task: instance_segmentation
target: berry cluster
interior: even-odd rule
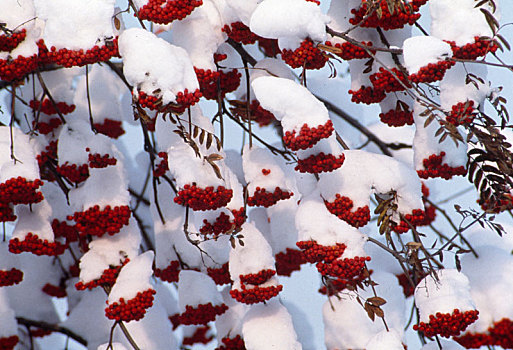
[[[44,62],[52,62],[67,68],[75,66],[79,67],[100,62],[107,61],[113,57],[119,57],[118,44],[117,38],[113,38],[112,40],[106,40],[105,45],[101,46],[96,45],[85,51],[83,49],[77,50],[71,50],[64,48],[57,50],[55,46],[53,46],[48,50],[40,50],[40,54]],[[44,46],[44,42],[42,38],[38,44],[40,47]]]
[[[283,276],[291,276],[292,272],[300,270],[302,264],[306,263],[306,260],[304,256],[302,251],[296,249],[286,248],[286,251],[277,253],[275,256],[276,271],[278,275]]]
[[[434,154],[423,160],[423,165],[425,170],[417,170],[419,177],[424,179],[438,177],[448,180],[456,175],[465,175],[467,171],[464,166],[454,167],[450,167],[447,163],[442,163],[443,157],[447,154],[443,151],[438,155]]]
[[[203,220],[203,226],[199,228],[200,233],[206,236],[213,235],[214,238],[218,237],[220,234],[224,234],[232,230],[235,226],[234,222],[230,220],[230,216],[222,212],[215,220],[213,224],[206,219]]]
[[[340,280],[347,281],[351,281],[360,277],[363,271],[365,266],[365,262],[369,261],[372,259],[368,257],[357,257],[351,258],[337,259],[333,261],[327,262],[318,262],[316,265],[317,270],[324,276],[334,277]]]
[[[14,336],[4,337],[0,337],[0,349],[3,350],[13,350],[19,341],[19,337],[16,335],[12,335]]]
[[[38,58],[37,54],[29,57],[25,57],[20,55],[16,58],[9,57],[6,59],[0,59],[0,80],[10,81],[22,79],[26,74],[36,70],[38,65]]]
[[[154,271],[155,276],[159,278],[163,281],[170,282],[170,283],[174,282],[178,282],[179,278],[180,269],[180,265],[179,261],[171,261],[169,265],[165,268],[163,269],[155,268]]]
[[[362,27],[369,27],[373,28],[380,27],[385,30],[398,29],[403,28],[405,24],[412,25],[422,16],[418,12],[420,7],[425,4],[428,0],[412,0],[408,2],[408,6],[401,7],[393,5],[394,9],[391,14],[389,7],[389,2],[385,0],[381,0],[379,4],[380,8],[378,16],[378,11],[375,11],[368,17],[369,8],[366,2],[362,0],[362,5],[358,8],[352,9],[351,13],[355,16],[349,19],[349,22],[354,25],[358,25]]]
[[[328,138],[333,133],[334,129],[332,121],[328,120],[325,124],[321,124],[316,127],[310,127],[305,123],[301,128],[298,135],[296,137],[296,130],[290,131],[286,131],[283,137],[283,139],[287,147],[292,150],[295,151],[302,149],[303,150],[313,147],[318,141],[324,138]]]
[[[251,32],[250,28],[243,23],[239,21],[229,24],[228,24],[223,27],[222,30],[224,32],[228,35],[228,37],[237,42],[244,44],[254,44],[260,37],[252,32]]]
[[[11,268],[10,270],[0,270],[0,287],[10,286],[16,284],[17,284],[23,280],[23,273],[22,271],[15,268]]]
[[[114,139],[116,139],[125,133],[125,131],[122,127],[122,122],[120,121],[114,120],[107,118],[106,117],[102,123],[94,123],[93,125],[96,131],[99,133]]]
[[[57,219],[54,219],[51,224],[55,239],[56,238],[65,238],[67,244],[78,241],[78,232],[75,226],[73,225],[69,225],[66,221],[62,221],[62,222]]]
[[[241,290],[233,289],[230,292],[231,297],[238,301],[242,303],[249,304],[253,304],[266,301],[276,296],[280,293],[284,286],[281,285],[265,287],[256,286],[248,289],[243,283],[241,286]]]
[[[134,13],[134,16],[138,16],[140,20],[148,20],[160,24],[168,24],[175,20],[182,20],[187,16],[197,7],[201,6],[204,2],[200,0],[148,0],[147,4],[141,7],[138,12]]]
[[[332,202],[325,201],[325,205],[330,212],[335,215],[340,219],[345,221],[349,224],[356,228],[364,226],[369,222],[370,218],[370,211],[367,205],[363,207],[358,207],[356,210],[352,211],[353,206],[353,202],[350,198],[336,194],[336,199]]]
[[[337,169],[341,167],[344,162],[345,158],[344,154],[339,155],[338,157],[331,154],[326,154],[323,152],[318,153],[320,154],[312,155],[304,159],[298,159],[298,163],[294,170],[304,173],[311,173],[315,174],[323,172],[330,172]]]
[[[325,45],[339,49],[340,49],[340,52],[334,53],[339,57],[345,60],[360,59],[370,58],[371,57],[367,51],[363,48],[353,44],[349,42],[345,42],[341,44],[339,43],[332,44],[330,41],[325,41]],[[372,42],[362,42],[362,44],[371,48],[372,46]],[[372,54],[376,52],[371,50]]]
[[[498,46],[494,41],[489,38],[475,36],[474,39],[474,43],[470,43],[463,46],[457,46],[455,42],[451,41],[447,41],[451,46],[454,58],[463,59],[474,60],[479,57],[484,56],[488,53],[495,53],[498,48]]]
[[[194,69],[196,73],[202,95],[207,99],[212,100],[217,100],[219,94],[222,99],[228,93],[235,91],[240,84],[241,74],[236,69],[226,72],[220,70],[216,71],[201,69],[195,67]]]
[[[411,284],[406,274],[403,272],[402,274],[396,275],[397,279],[403,290],[403,293],[406,298],[411,296],[415,294],[414,293],[415,287],[411,285]],[[410,273],[410,277],[411,277],[413,281],[413,275],[414,274]]]
[[[446,71],[450,68],[455,65],[455,61],[447,60],[443,61],[440,61],[436,63],[429,63],[428,65],[421,67],[417,73],[410,74],[408,77],[411,82],[418,83],[430,83],[442,80],[444,76]]]
[[[96,205],[82,212],[75,212],[73,216],[68,216],[67,220],[74,220],[76,223],[76,228],[81,235],[87,235],[87,234],[100,237],[106,233],[110,235],[113,235],[119,232],[123,226],[128,225],[129,220],[131,213],[129,206],[116,206],[112,209],[110,205],[105,206],[101,211],[99,206]]]
[[[465,103],[460,102],[452,106],[450,114],[446,117],[446,121],[456,126],[464,124],[468,124],[473,121],[477,114],[474,108],[474,100],[469,100]]]
[[[218,305],[214,305],[211,303],[206,304],[200,304],[195,307],[189,306],[191,305],[186,305],[186,311],[179,316],[179,320],[182,325],[206,325],[207,323],[215,320],[216,316],[220,315],[224,313],[228,310],[228,306],[224,304]]]
[[[23,252],[29,252],[41,256],[41,255],[56,256],[61,254],[65,251],[65,246],[58,242],[54,242],[50,243],[47,239],[43,240],[39,238],[37,234],[34,234],[30,231],[21,242],[18,238],[12,238],[9,242],[9,251],[14,254],[19,254]]]
[[[15,221],[17,217],[14,213],[14,209],[13,209],[12,205],[0,202],[0,222],[10,222]]]
[[[242,207],[238,210],[232,209],[231,211],[234,217],[234,220],[235,226],[237,229],[239,228],[245,223],[246,219],[245,209]]]
[[[157,96],[149,95],[142,91],[138,91],[138,102],[142,107],[147,108],[151,110],[156,110],[160,112],[165,112],[182,113],[189,107],[193,105],[198,102],[202,95],[202,93],[198,88],[193,92],[189,92],[188,89],[184,89],[184,92],[181,91],[176,94],[176,100],[174,103],[170,103],[163,106],[161,97]]]
[[[369,104],[378,103],[385,99],[386,95],[384,91],[375,89],[369,86],[361,86],[361,88],[357,90],[350,90],[348,91],[351,96],[351,101],[355,103],[360,103]]]
[[[501,195],[499,200],[494,201],[492,205],[490,200],[481,198],[477,201],[483,210],[489,213],[499,213],[504,211],[513,209],[513,195],[509,193],[505,193]]]
[[[400,233],[404,233],[410,230],[410,226],[408,223],[415,227],[424,223],[426,219],[426,215],[423,209],[414,209],[411,214],[404,215],[405,220],[401,220],[399,224],[391,223],[391,227],[394,232]]]
[[[153,170],[153,176],[155,177],[159,177],[165,175],[165,174],[169,169],[168,160],[168,156],[167,152],[158,152],[158,157],[162,159],[156,166],[155,170]]]
[[[67,161],[65,164],[57,166],[56,170],[60,175],[64,177],[71,182],[77,184],[82,182],[86,180],[89,176],[89,168],[87,164],[83,164],[79,165],[75,164],[69,164]]]
[[[367,278],[364,273],[360,273],[349,280],[341,278],[334,278],[326,277],[322,280],[324,285],[317,291],[321,294],[329,296],[337,295],[338,293],[351,286],[357,285],[363,282]]]
[[[505,349],[509,349],[513,348],[513,323],[510,319],[504,318],[488,327],[487,333],[468,333],[453,339],[466,348],[469,349],[473,348],[478,349],[484,346],[499,346]]]
[[[118,266],[109,266],[109,268],[103,270],[102,274],[99,278],[83,284],[82,280],[75,284],[75,288],[78,290],[84,290],[86,289],[91,290],[99,286],[107,286],[112,287],[116,281],[117,278],[123,266],[127,264],[131,260],[127,258]]]
[[[317,69],[321,69],[325,65],[328,60],[328,56],[324,55],[322,51],[314,45],[313,41],[309,39],[304,39],[301,43],[299,47],[294,50],[283,49],[282,53],[282,57],[283,61],[291,67],[294,68]]]
[[[21,31],[9,33],[4,34],[0,35],[0,51],[6,52],[10,52],[15,48],[25,39],[26,35],[26,29],[22,29]]]
[[[452,336],[457,336],[471,324],[477,320],[479,312],[476,310],[471,310],[463,312],[457,309],[454,309],[453,313],[436,313],[436,315],[429,315],[429,323],[421,322],[413,327],[414,330],[424,333],[425,336],[430,337],[437,335],[448,338]]]
[[[71,113],[75,110],[76,106],[73,104],[70,105],[65,102],[58,102],[54,105],[49,98],[45,98],[42,103],[37,100],[30,100],[29,105],[34,111],[40,111],[48,115],[52,115],[60,113],[60,114],[65,115]]]
[[[61,125],[62,125],[62,122],[60,118],[51,118],[46,122],[40,121],[36,122],[35,119],[32,123],[34,130],[36,130],[41,134],[46,135],[50,133]]]
[[[195,344],[208,344],[212,339],[213,341],[214,336],[212,335],[207,336],[207,332],[210,330],[209,326],[204,326],[200,327],[195,327],[195,332],[190,336],[185,336],[182,341],[182,346],[188,345],[191,346]]]
[[[246,349],[244,341],[240,335],[237,335],[233,338],[226,337],[221,340],[222,344],[214,350],[246,350]]]
[[[40,152],[42,153],[38,155],[36,157],[39,167],[43,165],[47,162],[51,160],[55,160],[57,157],[57,141],[50,141],[48,145],[46,146],[44,151]]]
[[[43,184],[41,180],[37,179],[28,182],[26,178],[19,176],[16,178],[12,178],[0,184],[0,203],[7,204],[34,204],[42,201],[44,197],[42,193],[38,191],[39,187]]]
[[[233,196],[233,190],[227,189],[223,186],[218,186],[215,191],[213,185],[204,189],[197,187],[194,183],[193,185],[185,184],[183,189],[179,190],[177,195],[174,199],[175,203],[185,206],[189,206],[193,210],[197,211],[214,210],[226,206]]]
[[[379,113],[379,117],[381,121],[389,126],[394,127],[400,127],[406,125],[411,125],[414,123],[413,116],[413,112],[409,110],[404,110],[396,108],[397,109],[392,109],[385,113]]]
[[[228,263],[224,263],[220,268],[207,268],[207,274],[213,279],[217,286],[218,285],[223,285],[227,284],[232,283],[229,272],[229,267]]]
[[[315,241],[312,240],[308,241],[300,241],[295,244],[302,250],[303,257],[305,261],[311,263],[315,263],[323,261],[327,262],[331,262],[338,258],[342,256],[346,248],[346,245],[341,243],[331,246],[326,246],[320,245]]]
[[[64,287],[60,286],[56,286],[46,282],[41,291],[50,296],[58,298],[63,298],[67,296],[67,293]]]
[[[253,195],[247,198],[247,204],[250,206],[262,206],[266,208],[271,206],[275,204],[280,200],[284,200],[288,199],[293,196],[293,192],[284,191],[278,187],[275,188],[274,192],[269,192],[264,188],[256,187]]]
[[[396,68],[388,70],[383,67],[380,67],[378,72],[371,74],[369,78],[375,90],[381,90],[387,93],[401,91],[405,90],[407,88],[411,88],[411,84],[408,80],[408,78],[403,72]]]
[[[276,271],[271,269],[264,269],[255,274],[251,273],[250,274],[242,275],[239,276],[241,283],[255,285],[259,285],[266,282],[267,281],[273,276],[276,274]]]
[[[99,153],[94,153],[96,154],[89,154],[88,157],[88,164],[90,168],[104,168],[110,165],[116,165],[117,163],[117,159],[115,158],[111,158],[109,154],[100,155]]]
[[[30,335],[33,337],[38,338],[42,338],[51,334],[52,334],[52,330],[49,330],[41,328],[37,328],[33,329],[31,327],[30,331]]]
[[[107,318],[118,321],[129,322],[133,320],[137,321],[143,318],[146,312],[146,309],[150,308],[153,304],[154,295],[156,291],[152,289],[147,290],[142,292],[138,292],[135,297],[127,301],[123,298],[120,298],[119,301],[111,304],[105,309],[105,314]]]

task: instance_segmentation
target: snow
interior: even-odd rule
[[[437,312],[444,313],[452,313],[454,309],[458,309],[462,312],[476,309],[470,294],[470,288],[469,279],[463,273],[459,272],[455,269],[442,269],[437,272],[438,280],[437,282],[433,276],[429,275],[419,282],[415,290],[415,304],[419,310],[420,322],[429,323],[429,315],[436,315]]]
[[[229,293],[230,289],[230,286],[226,286],[221,292],[224,304],[228,306],[228,310],[224,313],[216,317],[215,323],[217,334],[217,338],[220,343],[223,338],[229,336],[233,338],[237,335],[242,335],[242,321],[249,307],[247,304],[237,302],[236,300],[231,297]]]
[[[4,338],[9,337],[13,335],[17,335],[17,322],[15,318],[15,314],[14,310],[10,307],[8,298],[6,288],[0,288],[0,319],[2,319],[2,324],[0,327],[0,338]]]
[[[32,143],[27,135],[23,134],[21,130],[15,127],[12,128],[13,132],[13,153],[16,160],[11,159],[11,154],[10,150],[11,144],[10,128],[5,126],[0,126],[0,149],[5,150],[0,153],[0,183],[4,183],[7,180],[21,176],[29,181],[34,180],[39,178],[39,169],[35,157],[34,144]]]
[[[199,87],[192,63],[187,52],[182,48],[170,44],[164,40],[157,37],[152,33],[143,29],[136,28],[132,28],[123,32],[119,39],[119,52],[123,59],[123,72],[127,80],[134,88],[133,92],[136,97],[138,93],[138,89],[149,95],[157,95],[162,97],[163,104],[165,105],[171,102],[176,102],[176,93],[182,92],[186,89],[190,92],[194,92]],[[154,92],[158,90],[158,94]]]
[[[108,297],[108,303],[118,302],[121,297],[127,300],[134,298],[138,292],[142,292],[153,288],[150,279],[153,273],[152,268],[154,254],[152,251],[148,251],[130,260],[123,268],[122,268],[114,285]]]
[[[311,127],[316,127],[327,122],[329,118],[328,110],[323,103],[316,99],[308,89],[289,79],[269,76],[264,76],[254,79],[251,85],[259,102],[263,108],[269,110],[282,124],[284,131],[298,131],[305,124]]]
[[[107,343],[102,345],[98,346],[97,350],[128,350],[127,348],[123,346],[123,344],[117,342],[113,342],[112,344]]]
[[[140,233],[135,219],[131,218],[128,226],[123,227],[120,232],[112,236],[106,235],[100,238],[97,238],[89,243],[89,250],[80,258],[80,281],[86,283],[101,277],[103,271],[111,266],[120,266],[123,261],[127,258],[132,259],[137,256],[141,240]]]
[[[115,0],[93,0],[85,2],[81,0],[34,0],[37,16],[45,21],[43,38],[48,48],[55,46],[57,50],[64,48],[71,50],[78,50],[82,49],[85,51],[96,45],[100,46],[105,45],[105,40],[115,36],[112,20],[114,13]]]
[[[298,341],[293,325],[291,317],[287,310],[277,299],[269,301],[265,304],[258,304],[251,307],[244,318],[242,329],[242,333],[245,344],[247,350],[265,350],[270,348],[288,350],[301,350],[302,346]]]
[[[297,249],[296,244],[298,236],[298,232],[296,228],[295,223],[298,206],[299,195],[294,195],[288,200],[284,201],[280,201],[273,206],[266,208],[269,221],[269,236],[267,237],[275,255],[281,252],[285,252],[287,248]]]
[[[476,8],[475,0],[430,0],[429,5],[431,20],[431,31],[432,35],[443,40],[455,41],[457,46],[462,46],[469,43],[474,43],[474,36],[484,36],[493,37],[493,34],[481,9],[485,9],[492,13],[492,9],[487,2]],[[494,14],[498,18],[498,13]],[[498,2],[494,2],[498,5]]]
[[[380,350],[384,349],[391,350],[404,350],[401,337],[396,330],[393,329],[389,331],[382,331],[371,338],[365,347],[366,350]]]
[[[231,10],[235,13],[239,20],[247,26],[249,26],[251,17],[258,5],[263,0],[226,0],[226,3]]]
[[[330,137],[319,140],[314,146],[305,150],[298,150],[297,155],[299,159],[305,159],[312,155],[316,155],[322,152],[326,154],[330,154],[336,157],[338,157],[343,154],[343,150],[337,140],[335,134],[332,134]]]
[[[61,166],[67,163],[72,164],[80,165],[88,163],[88,154],[86,150],[90,143],[91,138],[93,134],[89,122],[84,119],[72,119],[63,126],[59,135],[57,151],[58,161]]]
[[[330,202],[334,200],[337,193],[350,198],[353,202],[355,208],[369,205],[371,193],[384,194],[392,190],[397,192],[397,199],[398,211],[403,214],[409,214],[415,209],[423,209],[420,180],[413,169],[399,161],[387,156],[359,150],[344,150],[345,160],[341,168],[329,173],[321,173],[319,183],[319,188],[324,199]]]
[[[442,349],[447,350],[464,350],[465,348],[456,342],[443,339],[439,339],[440,342],[442,346]],[[428,343],[421,348],[421,350],[439,350],[440,348],[437,341],[433,341],[433,342]]]
[[[275,270],[274,257],[272,253],[272,248],[255,226],[254,224],[247,222],[243,224],[241,233],[244,237],[242,239],[245,246],[241,246],[237,240],[235,248],[230,251],[229,266],[230,277],[234,281],[239,280],[239,276],[253,273],[257,273],[262,270],[269,269]]]
[[[52,209],[47,201],[41,201],[40,203],[32,204],[31,207],[27,206],[16,206],[15,211],[16,215],[18,218],[17,222],[12,234],[12,238],[18,238],[22,242],[28,233],[32,233],[43,240],[48,240],[50,243],[54,242],[54,236],[50,221],[52,214]]]
[[[178,292],[179,313],[184,313],[186,310],[186,306],[198,307],[199,305],[203,305],[211,303],[215,306],[220,305],[223,303],[221,295],[217,289],[215,282],[207,275],[200,272],[189,270],[182,270],[179,275]]]
[[[274,38],[279,40],[279,45],[281,49],[296,49],[304,38],[309,38],[317,42],[324,42],[326,38],[325,26],[329,21],[329,17],[323,14],[319,6],[315,3],[302,0],[265,0],[259,4],[251,16],[250,25],[251,31],[265,38]]]
[[[25,29],[29,32],[34,29],[35,24],[34,19],[35,15],[35,11],[34,4],[32,0],[4,0],[2,3],[2,7],[3,11],[0,15],[0,22],[4,24],[6,28],[15,32],[22,31],[20,30]]]
[[[405,40],[403,44],[403,53],[404,63],[406,68],[410,74],[417,73],[421,67],[426,66],[431,63],[435,64],[439,61],[443,61],[447,58],[452,57],[452,53],[451,46],[445,42],[433,36],[415,36]]]
[[[273,58],[264,58],[256,63],[251,71],[250,81],[252,82],[259,77],[264,76],[273,76],[288,79],[294,82],[295,78],[293,73],[289,67],[281,60]]]
[[[443,79],[440,83],[440,101],[442,108],[450,111],[452,106],[458,103],[464,103],[468,100],[474,101],[474,108],[482,107],[485,99],[492,91],[491,83],[487,81],[487,69],[486,65],[475,64],[458,62],[454,67],[447,71]],[[472,74],[484,80],[484,83],[476,79],[472,79],[475,83],[466,83],[467,74]]]

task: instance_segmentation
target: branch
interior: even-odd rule
[[[44,321],[37,321],[28,319],[21,317],[16,317],[17,322],[26,326],[31,326],[60,333],[65,335],[71,338],[79,343],[84,346],[87,346],[87,340],[67,328],[54,324],[48,323]]]

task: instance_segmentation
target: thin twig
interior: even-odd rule
[[[22,317],[16,317],[17,322],[26,326],[31,326],[39,328],[46,330],[49,330],[63,334],[71,338],[81,344],[87,347],[87,341],[81,336],[72,331],[67,328],[54,324],[49,323],[44,321],[40,321],[32,320]]]

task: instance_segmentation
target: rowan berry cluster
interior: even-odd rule
[[[106,136],[111,138],[116,139],[125,133],[125,131],[122,127],[122,122],[117,120],[113,120],[108,118],[105,118],[102,123],[94,123],[93,125],[96,131]]]
[[[483,210],[487,212],[499,213],[504,211],[513,209],[513,195],[509,193],[504,193],[499,200],[495,201],[492,206],[490,199],[480,199],[477,201]]]
[[[102,209],[97,205],[96,205],[82,212],[75,212],[74,215],[66,217],[69,220],[73,220],[77,223],[75,225],[80,235],[87,235],[87,234],[100,237],[107,233],[109,235],[113,235],[119,232],[123,226],[129,225],[128,224],[131,213],[129,206],[116,206],[112,208],[109,204]]]
[[[264,269],[255,274],[252,273],[244,275],[240,275],[239,278],[241,282],[241,283],[255,285],[259,285],[266,282],[267,281],[273,276],[276,274],[276,271],[271,269]]]
[[[226,24],[221,30],[226,33],[228,37],[237,42],[244,44],[254,44],[260,37],[252,32],[251,32],[250,28],[243,23],[239,21],[235,22],[230,24],[231,25]]]
[[[55,160],[57,157],[57,141],[50,141],[48,145],[46,146],[44,151],[40,152],[42,153],[38,155],[37,154],[36,159],[39,165],[40,166],[44,165],[47,162],[51,160]]]
[[[460,335],[468,326],[477,320],[479,312],[476,310],[471,310],[462,312],[458,309],[454,309],[453,313],[436,313],[436,315],[429,315],[429,323],[421,322],[413,327],[414,330],[421,332],[428,337],[432,337],[436,335],[439,335],[447,338]]]
[[[404,221],[402,218],[399,224],[391,223],[391,227],[394,232],[399,233],[404,233],[410,230],[410,224],[415,227],[421,225],[426,221],[426,215],[423,209],[414,209],[411,214],[404,214]]]
[[[445,163],[442,163],[445,152],[443,151],[438,155],[434,154],[423,160],[424,170],[417,170],[419,177],[424,179],[438,177],[448,180],[456,175],[465,175],[467,171],[464,166],[452,167]]]
[[[257,122],[260,127],[266,126],[271,124],[272,122],[276,120],[274,114],[263,108],[257,100],[252,100],[250,104],[250,106],[251,120]]]
[[[142,292],[138,292],[135,297],[127,301],[123,298],[120,298],[119,301],[111,304],[105,309],[105,314],[107,318],[118,321],[130,322],[134,320],[137,321],[143,318],[146,312],[153,304],[154,295],[156,291],[152,289],[147,290]]]
[[[418,83],[430,83],[442,80],[444,76],[446,71],[450,68],[455,65],[456,61],[447,60],[443,61],[440,61],[436,63],[429,63],[428,65],[421,67],[417,73],[410,74],[408,77],[411,82]]]
[[[198,102],[202,95],[199,89],[191,93],[188,89],[184,89],[184,92],[181,91],[176,94],[176,102],[165,105],[162,104],[162,100],[160,96],[149,95],[142,91],[138,91],[138,102],[142,107],[147,108],[151,110],[156,110],[160,112],[167,112],[182,113],[189,107],[193,105]]]
[[[316,265],[317,270],[324,276],[334,277],[341,280],[350,281],[354,279],[359,277],[364,269],[366,261],[370,261],[372,259],[369,257],[355,257],[353,258],[336,259],[332,261],[326,260],[323,262],[318,262]]]
[[[168,156],[167,152],[159,152],[157,157],[161,158],[161,160],[156,166],[154,171],[153,169],[153,176],[155,177],[159,177],[165,175],[165,174],[169,169],[168,160]]]
[[[245,344],[244,341],[240,335],[236,335],[234,338],[224,337],[221,341],[221,345],[214,350],[246,350]]]
[[[118,266],[110,266],[106,269],[104,269],[101,276],[97,279],[84,283],[80,281],[75,284],[75,288],[78,290],[84,290],[86,289],[91,290],[99,286],[103,287],[107,286],[112,287],[116,281],[117,278],[123,266],[127,264],[131,260],[127,258]]]
[[[63,298],[67,296],[67,293],[64,287],[60,286],[56,286],[52,284],[46,282],[41,291],[50,296],[58,298]]]
[[[148,0],[148,2],[137,11],[134,15],[139,17],[139,19],[152,21],[152,22],[160,24],[168,24],[175,20],[182,20],[191,13],[197,7],[201,6],[204,2],[201,0]]]
[[[369,78],[375,90],[381,90],[387,93],[401,91],[405,90],[407,88],[411,88],[411,84],[408,80],[408,78],[403,72],[396,68],[388,70],[383,67],[380,67],[378,72],[371,74]]]
[[[159,278],[163,281],[170,282],[170,283],[174,282],[178,282],[179,278],[180,269],[180,265],[179,261],[171,261],[169,265],[165,268],[163,269],[155,268],[154,271],[155,276]]]
[[[298,163],[294,170],[304,173],[311,173],[315,174],[323,172],[330,172],[337,169],[341,167],[346,157],[342,154],[338,156],[334,156],[333,154],[326,154],[323,152],[318,153],[320,154],[312,155],[304,159],[298,159]]]
[[[339,43],[334,44],[330,41],[325,41],[325,45],[339,49],[341,52],[334,53],[339,57],[345,60],[360,59],[369,58],[371,57],[367,51],[363,48],[349,42]],[[362,42],[363,45],[368,46],[370,50],[373,44],[370,42]],[[371,50],[373,54],[376,52]]]
[[[313,263],[324,261],[330,262],[340,257],[344,252],[346,248],[346,245],[341,243],[331,246],[324,246],[317,243],[316,241],[311,240],[309,241],[300,241],[295,244],[301,249],[304,258],[306,262]]]
[[[291,276],[292,272],[300,270],[302,264],[306,263],[306,260],[304,256],[302,251],[296,249],[286,248],[286,251],[277,253],[275,256],[276,271],[278,275],[283,276]]]
[[[71,182],[77,184],[82,182],[86,180],[89,176],[89,168],[87,164],[83,164],[79,165],[75,164],[70,164],[67,162],[63,164],[56,167],[56,171],[62,176]]]
[[[328,60],[328,56],[324,55],[322,51],[314,45],[313,41],[307,38],[302,41],[299,47],[294,50],[284,49],[282,51],[282,58],[284,62],[293,68],[320,69],[325,65]]]
[[[209,335],[207,338],[207,333],[210,329],[209,326],[204,326],[200,327],[195,327],[195,332],[190,336],[185,336],[182,341],[182,346],[186,346],[187,345],[191,346],[195,344],[208,344],[214,337],[213,335]]]
[[[0,270],[0,287],[9,286],[16,284],[17,284],[23,280],[23,272],[13,267],[9,270]]]
[[[266,301],[276,296],[280,293],[283,288],[283,285],[271,286],[265,287],[255,286],[251,288],[247,288],[243,283],[241,286],[241,290],[236,289],[232,289],[230,292],[231,297],[242,303],[249,304],[253,304]]]
[[[397,109],[392,109],[385,113],[379,113],[379,117],[381,121],[389,126],[394,127],[400,127],[406,125],[412,125],[414,122],[413,116],[413,112],[409,110],[404,110],[396,108]]]
[[[221,70],[215,71],[195,68],[194,69],[196,73],[202,95],[207,99],[212,100],[217,100],[219,95],[223,98],[228,93],[235,91],[240,84],[241,77],[242,75],[235,69],[226,72]]]
[[[0,203],[7,205],[8,204],[32,204],[41,202],[43,199],[43,194],[38,189],[43,183],[41,180],[37,179],[30,181],[23,177],[19,176],[18,177],[9,179],[2,183],[0,183]]]
[[[14,210],[11,204],[0,203],[0,222],[10,222],[15,221],[17,217],[14,213]]]
[[[246,221],[246,217],[245,210],[242,206],[241,208],[237,210],[233,209],[231,211],[234,217],[234,221],[235,225],[236,228],[240,228],[244,223]]]
[[[199,228],[200,233],[206,236],[212,235],[214,238],[219,236],[220,234],[224,234],[232,230],[235,226],[234,222],[230,220],[230,216],[222,212],[215,220],[213,224],[206,219],[203,220],[203,226]]]
[[[62,122],[60,118],[52,118],[47,121],[49,122],[40,121],[36,122],[35,119],[32,123],[34,130],[36,130],[41,134],[46,135],[50,133],[61,125],[62,125]]]
[[[55,239],[56,238],[65,238],[67,244],[78,241],[78,231],[74,225],[69,225],[66,221],[62,221],[62,222],[57,219],[53,219],[51,224]]]
[[[8,33],[0,35],[0,51],[6,52],[10,52],[20,44],[26,37],[26,29],[22,29],[22,30],[16,32],[10,33]]]
[[[446,121],[456,126],[470,123],[473,121],[477,114],[474,108],[474,100],[469,100],[466,102],[460,102],[452,106],[450,114],[446,117]]]
[[[302,149],[303,150],[313,147],[318,141],[324,138],[328,138],[333,133],[334,129],[332,121],[328,120],[325,124],[321,124],[316,127],[311,127],[305,123],[301,128],[298,135],[296,136],[297,133],[296,130],[290,131],[285,131],[283,139],[287,147],[292,150],[295,151]]]
[[[109,154],[100,155],[102,154],[96,153],[94,154],[89,154],[88,157],[88,164],[90,168],[104,168],[110,165],[116,165],[117,163],[117,159],[112,157],[111,158]]]
[[[324,285],[317,291],[321,294],[329,296],[337,295],[340,292],[348,288],[348,287],[352,287],[363,282],[367,277],[361,273],[356,276],[350,280],[342,278],[332,278],[326,277],[322,280]]]
[[[65,115],[71,113],[75,110],[76,106],[73,104],[68,104],[65,102],[58,102],[54,105],[50,99],[45,98],[42,103],[37,100],[30,100],[29,105],[34,111],[40,111],[48,115],[52,115],[60,113],[60,114]]]
[[[19,341],[19,337],[16,335],[12,335],[14,336],[4,337],[0,337],[0,349],[3,350],[13,350],[18,343]]]
[[[364,226],[369,222],[370,218],[370,211],[368,206],[360,207],[353,211],[353,202],[350,198],[336,194],[336,199],[332,202],[325,201],[325,204],[328,210],[331,213],[335,215],[340,219],[345,221],[352,226],[357,228]]]
[[[61,254],[65,251],[65,246],[58,242],[49,242],[47,239],[43,240],[39,238],[37,234],[34,234],[30,231],[21,242],[18,238],[12,238],[9,242],[9,251],[14,254],[19,254],[23,252],[29,252],[41,256],[41,255],[56,256]]]
[[[229,272],[229,267],[228,263],[224,263],[220,268],[207,268],[207,274],[213,279],[217,286],[218,285],[223,285],[232,283]]]
[[[488,38],[480,37],[476,36],[473,43],[469,43],[463,46],[457,46],[455,42],[451,41],[445,41],[452,46],[451,47],[453,54],[453,58],[463,59],[474,60],[479,57],[484,56],[488,53],[495,53],[499,46],[492,40]]]
[[[293,192],[284,191],[277,186],[273,192],[269,192],[264,188],[256,187],[253,195],[247,198],[247,202],[248,206],[262,206],[266,208],[271,206],[275,204],[279,201],[288,199],[293,196]]]
[[[453,339],[466,348],[469,349],[473,348],[478,349],[484,346],[499,346],[505,349],[509,349],[513,348],[513,322],[507,318],[503,318],[488,328],[486,333],[467,333],[459,337]]]
[[[215,191],[213,186],[209,186],[204,189],[197,187],[194,183],[193,185],[185,184],[183,189],[179,190],[177,195],[174,199],[175,203],[185,206],[189,206],[193,210],[198,211],[213,210],[218,209],[227,205],[233,196],[233,190],[227,189],[223,186],[218,186]]]
[[[354,17],[350,18],[349,22],[354,25],[359,25],[362,27],[369,27],[374,28],[379,27],[385,30],[398,29],[402,28],[406,25],[413,25],[421,16],[418,12],[420,7],[425,4],[428,0],[413,0],[408,3],[408,6],[400,7],[395,7],[394,11],[391,13],[389,9],[389,2],[382,0],[379,4],[380,8],[379,14],[375,10],[369,17],[368,15],[369,9],[367,3],[363,1],[361,7],[350,10]]]
[[[224,313],[228,310],[228,306],[224,304],[217,305],[213,305],[211,302],[207,304],[200,304],[195,307],[186,304],[186,309],[184,313],[180,314],[179,319],[180,324],[185,325],[205,325],[209,322],[214,321],[218,315],[220,315]]]
[[[0,80],[11,81],[17,80],[23,78],[27,74],[31,72],[36,70],[38,65],[38,58],[37,54],[27,57],[19,55],[15,58],[8,57],[7,59],[0,59]]]
[[[113,39],[105,41],[105,45],[101,46],[96,45],[89,49],[84,51],[83,49],[77,50],[71,50],[64,48],[57,50],[55,46],[50,47],[50,50],[46,49],[41,50],[41,48],[46,46],[41,38],[38,44],[40,48],[40,56],[42,61],[46,63],[55,63],[64,67],[69,68],[75,66],[79,67],[100,62],[107,61],[113,57],[119,57],[118,44],[117,38],[113,38]]]
[[[51,334],[52,334],[52,330],[42,329],[43,328],[38,328],[32,329],[31,327],[30,335],[33,337],[38,338],[42,338]]]
[[[379,90],[369,86],[361,86],[361,88],[357,90],[350,90],[348,91],[351,96],[351,101],[355,103],[360,103],[369,104],[378,103],[385,99],[386,95],[383,90]]]

